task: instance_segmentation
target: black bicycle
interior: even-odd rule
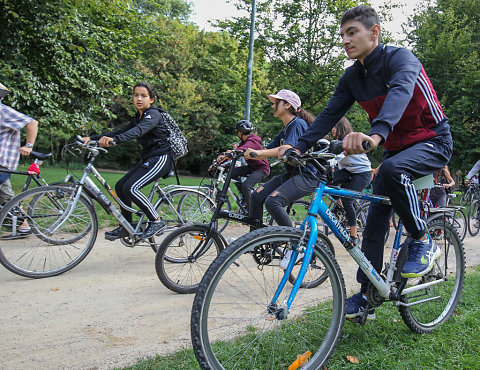
[[[209,224],[196,224],[181,227],[166,236],[159,246],[155,262],[156,272],[161,282],[169,289],[178,293],[195,293],[205,271],[221,251],[227,247],[228,243],[216,227],[218,219],[226,219],[238,222],[256,228],[266,227],[273,224],[273,220],[260,223],[244,214],[222,209],[227,202],[229,188],[232,178],[232,173],[236,163],[243,155],[243,151],[234,151],[225,154],[230,157],[232,162],[226,175],[224,185],[216,200],[216,208]],[[260,265],[270,264],[278,266],[284,255],[286,243],[280,241],[267,245],[263,245],[252,251],[252,257]],[[302,200],[297,200],[289,206],[287,210],[295,226],[300,226],[308,213],[309,202]],[[303,284],[313,287],[320,283],[325,270],[317,268],[315,259],[313,259]],[[290,277],[292,284],[296,279],[299,268],[295,267]],[[325,246],[333,252],[333,245]]]

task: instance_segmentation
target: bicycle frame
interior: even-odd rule
[[[362,252],[358,246],[354,245],[349,234],[330,210],[322,198],[324,194],[357,199],[363,199],[373,202],[391,205],[390,199],[387,197],[367,194],[345,189],[329,187],[321,180],[314,194],[314,199],[309,209],[307,217],[301,227],[305,234],[310,228],[310,234],[306,247],[297,245],[293,249],[289,264],[269,306],[276,307],[276,302],[286,283],[295,263],[298,253],[303,252],[304,258],[297,278],[288,299],[284,304],[285,315],[287,313],[304,278],[313,255],[314,246],[318,235],[318,223],[316,217],[320,216],[352,257],[375,287],[382,298],[395,300],[397,305],[409,305],[398,301],[400,293],[407,294],[440,283],[443,279],[421,284],[405,289],[401,287],[395,292],[391,291],[395,269],[400,251],[400,241],[402,233],[403,225],[399,224],[391,254],[385,282]],[[418,301],[413,304],[423,303],[423,301]]]
[[[91,150],[90,158],[84,170],[81,179],[76,184],[77,186],[73,202],[69,204],[66,210],[53,226],[53,232],[66,221],[73,211],[83,191],[92,198],[98,201],[100,205],[104,208],[107,213],[112,214],[125,229],[130,236],[136,236],[141,234],[140,228],[146,216],[142,211],[128,206],[122,201],[111,187],[94,166],[93,162],[98,152],[98,148]],[[155,191],[159,194],[159,197],[153,205],[155,209],[163,200],[168,202],[170,208],[180,220],[182,217],[177,210],[168,197],[166,191],[159,186],[159,180],[156,180],[153,185],[148,197],[148,202],[152,201]],[[139,220],[136,226],[132,226],[124,217],[121,213],[109,199],[100,189],[89,176],[91,173],[94,176],[108,193],[117,203],[120,207],[139,216]],[[184,190],[194,191],[191,189],[173,185],[165,188],[168,189]]]
[[[212,197],[216,201],[218,201],[217,197],[222,193],[217,193],[218,189],[218,184],[223,184],[222,191],[227,181],[225,171],[225,166],[218,166],[219,172],[215,184],[212,183],[213,188]],[[227,190],[228,194],[234,199],[238,207],[239,207],[243,214],[248,213],[241,203],[238,195],[233,192],[228,185]],[[236,167],[235,166],[237,159],[236,157],[235,161],[230,161],[230,166]],[[225,218],[229,218],[225,214],[220,217]],[[234,180],[231,177],[228,184]],[[227,171],[227,175],[228,173],[230,171]],[[234,219],[239,219],[235,218],[231,218]]]

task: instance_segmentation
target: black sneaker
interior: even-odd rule
[[[353,319],[351,318],[359,317],[363,315],[367,305],[367,299],[363,297],[363,293],[358,293],[347,299],[346,310],[346,318]],[[368,312],[367,317],[368,320],[372,320],[376,318],[375,309],[371,308]]]
[[[159,233],[166,227],[166,222],[163,220],[161,220],[157,222],[150,222],[149,226],[148,227],[144,232],[142,236],[142,239],[147,239]]]
[[[115,229],[114,230],[105,232],[105,239],[110,240],[108,241],[113,241],[117,239],[119,239],[126,235],[126,231],[123,226],[120,226]]]

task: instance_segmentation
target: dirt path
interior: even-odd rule
[[[118,242],[107,242],[99,235],[97,243],[85,261],[71,271],[55,278],[33,280],[20,277],[0,267],[0,334],[0,348],[1,354],[0,369],[62,369],[67,368],[90,369],[109,369],[133,364],[140,358],[168,353],[185,346],[190,346],[189,318],[193,295],[180,295],[167,290],[157,278],[154,266],[154,253],[148,248],[126,248]],[[350,258],[337,243],[336,248],[337,256],[348,286],[355,290],[358,286],[354,283],[355,271]],[[478,239],[467,237],[464,244],[467,256],[467,266],[480,264],[480,250]],[[246,228],[237,227],[229,230],[228,236],[238,236],[246,232]]]

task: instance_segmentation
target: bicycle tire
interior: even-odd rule
[[[61,218],[64,208],[70,200],[68,196],[74,190],[66,187],[45,186],[31,189],[18,195],[8,202],[0,213],[0,263],[13,273],[26,277],[35,278],[41,278],[55,276],[70,270],[84,260],[94,245],[98,231],[98,224],[95,210],[85,196],[80,198],[73,212],[59,228],[52,232],[47,231],[55,222]],[[33,232],[21,239],[7,239],[12,230],[8,220],[9,217],[19,217],[27,220]],[[59,189],[65,196],[57,197]],[[82,238],[78,238],[78,234],[82,234]],[[88,232],[84,233],[87,228]]]
[[[398,306],[401,316],[406,325],[413,331],[417,333],[429,333],[447,321],[455,311],[461,296],[464,282],[465,268],[465,257],[462,244],[455,228],[450,224],[441,219],[436,219],[427,224],[428,232],[442,252],[441,256],[437,259],[432,270],[420,278],[412,278],[408,280],[407,287],[427,282],[441,280],[443,281],[424,290],[414,292],[407,296],[400,297],[402,302],[411,304],[422,300],[431,299],[425,302],[408,306]]]
[[[462,209],[456,209],[454,213],[453,225],[457,231],[459,235],[461,241],[463,242],[464,239],[467,233],[468,225],[467,217]]]
[[[308,362],[303,365],[302,369],[318,369],[325,364],[333,352],[341,335],[345,319],[345,309],[346,297],[344,280],[338,264],[329,251],[323,248],[314,248],[314,254],[324,265],[327,271],[327,280],[315,289],[300,289],[295,298],[286,317],[282,318],[274,313],[275,307],[269,305],[283,273],[278,267],[258,266],[249,255],[259,245],[287,240],[302,241],[303,233],[300,229],[278,226],[273,226],[266,229],[260,229],[245,235],[230,244],[209,267],[201,282],[193,303],[191,319],[191,331],[193,348],[197,359],[202,369],[230,369],[234,367],[244,369],[271,369],[286,368],[297,359],[298,354],[311,352]],[[293,287],[287,283],[277,301],[283,303]]]
[[[470,206],[468,214],[468,230],[470,235],[475,237],[478,233],[480,229],[480,205],[479,201],[474,201]]]
[[[224,248],[224,244],[216,232],[212,231],[211,236],[206,249],[199,255],[194,258],[188,258],[200,242],[205,241],[205,237],[209,230],[209,225],[187,225],[173,231],[163,240],[158,249],[155,260],[156,274],[165,287],[175,292],[183,294],[195,293],[202,278],[205,272],[211,263]]]

